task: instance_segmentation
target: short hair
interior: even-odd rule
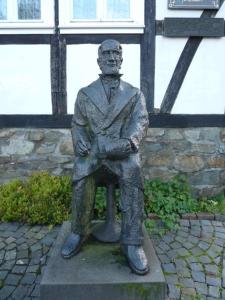
[[[98,56],[100,57],[102,53],[103,50],[106,49],[117,49],[120,53],[121,56],[122,54],[122,48],[121,44],[117,41],[113,39],[108,39],[104,41],[103,41],[99,47],[98,50]]]

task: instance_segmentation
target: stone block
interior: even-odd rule
[[[165,279],[162,272],[161,267],[151,242],[146,233],[144,246],[149,262],[151,269],[150,273],[144,276],[139,276],[132,273],[129,268],[123,255],[120,254],[120,248],[118,244],[108,244],[100,243],[90,239],[84,244],[80,253],[70,259],[63,259],[60,254],[60,250],[65,239],[70,231],[70,222],[65,222],[62,227],[55,244],[48,264],[41,282],[40,289],[41,300],[62,300],[60,299],[75,300],[77,299],[82,300],[113,300],[117,299],[124,300],[160,300],[165,299],[165,294],[166,290]]]

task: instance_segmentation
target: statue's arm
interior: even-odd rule
[[[138,91],[135,97],[135,101],[133,106],[132,109],[131,117],[128,123],[128,125],[125,132],[125,136],[130,140],[132,148],[134,152],[138,152],[140,143],[145,135],[149,124],[148,115],[146,107],[146,103],[145,98],[142,92]]]
[[[75,104],[74,114],[72,120],[72,131],[71,129],[72,135],[73,145],[75,153],[76,153],[82,156],[88,155],[90,148],[91,147],[87,130],[88,125],[88,121],[86,113],[85,105],[86,99],[87,96],[80,91],[78,94]]]

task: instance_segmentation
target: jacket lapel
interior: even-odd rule
[[[108,106],[109,106],[107,98],[102,84],[100,79],[99,79],[95,81],[91,84],[91,85],[83,89],[83,91],[89,98],[94,104],[104,115],[107,114],[108,110]]]
[[[111,104],[108,106],[108,110],[107,114],[105,118],[105,121],[103,125],[103,129],[105,129],[109,127],[112,123],[114,120],[122,110],[129,102],[132,97],[136,94],[136,89],[131,86],[123,81],[121,79],[119,87],[117,91],[110,101]]]

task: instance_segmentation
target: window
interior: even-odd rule
[[[0,0],[0,34],[19,33],[52,33],[54,28],[54,0]]]
[[[70,0],[59,0],[60,25],[61,33],[143,33],[144,23],[144,0]]]

